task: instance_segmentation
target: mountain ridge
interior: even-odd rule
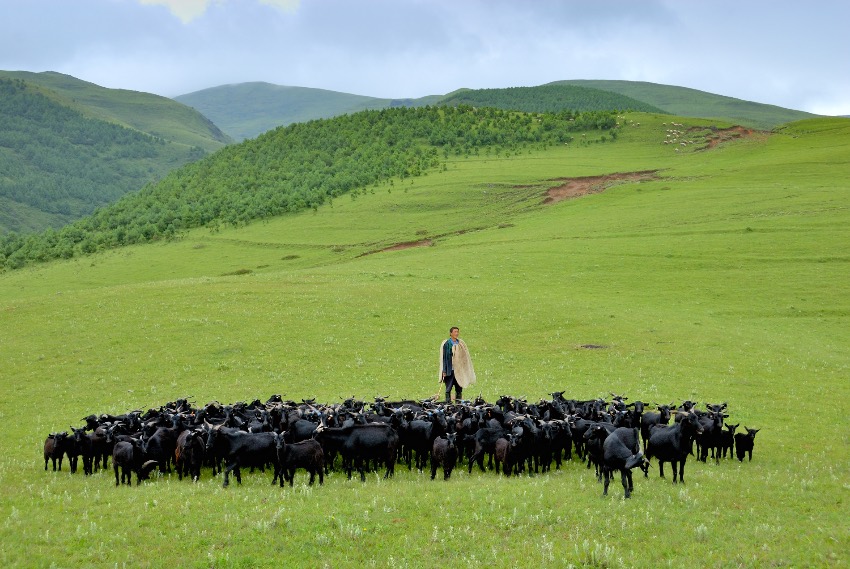
[[[68,75],[51,71],[37,73],[25,71],[0,71],[0,78],[19,79],[38,86],[51,92],[56,100],[91,117],[111,122],[186,146],[198,146],[208,152],[214,151],[233,141],[205,116],[193,109],[182,104],[176,105],[174,99],[154,94],[124,89],[111,89]]]
[[[645,82],[606,80],[562,80],[531,87],[512,87],[492,89],[459,88],[442,95],[432,95],[416,98],[379,98],[323,89],[257,82],[227,84],[177,96],[175,100],[193,107],[206,116],[236,140],[251,138],[275,127],[369,109],[375,109],[399,106],[419,106],[445,104],[489,91],[503,91],[513,89],[541,89],[556,85],[568,85],[593,89],[623,96],[674,115],[698,118],[711,118],[736,122],[748,127],[767,130],[783,123],[818,116],[810,113],[710,93],[691,88]],[[258,105],[254,96],[265,103]]]

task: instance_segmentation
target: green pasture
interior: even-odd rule
[[[25,567],[309,567],[562,566],[589,567],[844,567],[850,559],[850,386],[850,120],[812,119],[703,150],[700,140],[678,151],[663,142],[671,116],[629,115],[619,140],[448,161],[447,170],[338,198],[315,211],[215,232],[199,229],[174,242],[135,247],[0,274],[1,369],[0,564]],[[606,397],[611,391],[649,402],[729,402],[729,422],[758,429],[753,462],[687,463],[684,486],[660,479],[654,463],[648,480],[636,475],[634,495],[625,502],[618,479],[605,499],[592,473],[575,461],[549,474],[511,478],[460,468],[447,483],[400,467],[393,479],[348,480],[338,471],[313,488],[299,472],[294,489],[271,487],[271,473],[243,474],[243,484],[225,489],[205,471],[197,484],[168,475],[131,488],[115,488],[112,470],[91,475],[44,472],[41,451],[46,433],[79,425],[86,414],[146,409],[187,395],[197,403],[245,401],[277,394],[334,403],[345,397],[425,398],[437,393],[437,348],[451,325],[458,325],[473,355],[479,382],[470,392],[493,402],[501,393],[537,400],[558,389],[575,398]],[[601,193],[544,206],[545,192],[562,178],[655,170],[656,180],[613,184]],[[427,240],[431,244],[384,252],[390,246]],[[708,121],[673,118],[686,126],[712,126]]]

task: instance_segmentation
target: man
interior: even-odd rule
[[[459,338],[459,328],[454,326],[450,328],[450,337],[441,344],[440,351],[440,382],[445,384],[445,403],[451,403],[451,392],[453,385],[455,389],[455,401],[461,400],[462,390],[474,383],[476,379],[469,352],[465,342]]]

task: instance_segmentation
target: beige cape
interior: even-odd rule
[[[452,365],[454,370],[455,378],[460,387],[464,389],[475,383],[476,377],[468,348],[463,340],[459,339],[458,345],[453,347]],[[443,367],[443,360],[442,355],[445,343],[450,340],[445,340],[440,346],[439,357],[439,377],[442,381]]]

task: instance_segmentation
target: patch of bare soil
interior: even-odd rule
[[[553,204],[567,199],[571,199],[594,193],[599,193],[612,186],[623,183],[658,179],[657,171],[639,171],[641,172],[618,173],[600,176],[556,179],[552,181],[564,182],[563,184],[547,190],[543,204]]]
[[[754,135],[754,130],[738,125],[732,127],[721,129],[716,127],[712,128],[712,134],[706,137],[706,145],[703,149],[711,149],[724,142],[747,137]]]
[[[400,243],[373,252],[381,252],[394,251],[407,249],[415,247],[421,247],[432,246],[433,244],[431,239],[422,239],[422,240]]]

